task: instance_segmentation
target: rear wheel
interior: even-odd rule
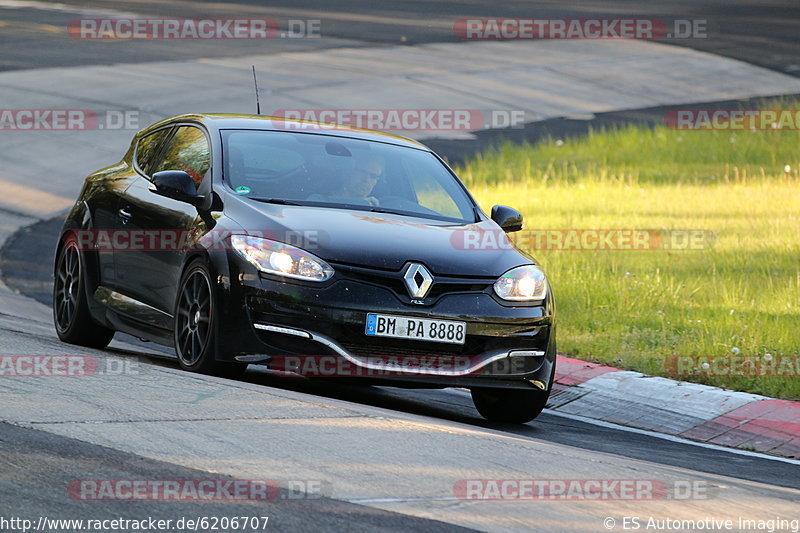
[[[471,392],[474,405],[482,416],[488,420],[495,422],[520,423],[526,423],[536,418],[545,407],[549,397],[549,392],[539,390],[503,389],[473,388]]]
[[[188,371],[231,377],[239,377],[246,369],[248,364],[220,362],[216,360],[217,331],[217,313],[216,296],[213,289],[209,270],[203,261],[197,260],[189,265],[180,282],[175,311],[174,337],[176,354],[181,368]]]
[[[86,300],[84,264],[77,241],[72,237],[67,237],[56,260],[56,273],[54,282],[53,301],[53,310],[54,324],[58,335],[61,340],[68,343],[95,348],[105,348],[113,338],[115,331],[95,323],[91,317]]]

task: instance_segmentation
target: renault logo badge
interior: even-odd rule
[[[410,296],[416,299],[424,298],[427,294],[433,282],[433,278],[428,270],[422,264],[416,263],[410,263],[407,268],[404,274],[403,279]]]

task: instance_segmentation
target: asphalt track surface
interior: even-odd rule
[[[451,2],[447,1],[385,2],[347,0],[336,4],[326,1],[273,1],[266,11],[257,0],[233,2],[203,1],[161,3],[146,1],[101,1],[75,2],[67,0],[65,4],[158,16],[186,17],[235,16],[266,16],[280,20],[295,18],[322,18],[324,37],[317,42],[277,40],[267,44],[270,50],[278,51],[335,46],[375,46],[456,40],[451,27],[453,20],[466,17],[619,17],[707,18],[710,38],[673,43],[736,58],[796,75],[800,73],[800,38],[796,31],[800,8],[796,1],[751,3],[742,1],[630,2],[572,2],[568,7],[559,2]],[[576,421],[547,412],[533,423],[522,426],[497,426],[481,420],[467,397],[448,391],[406,390],[373,387],[353,388],[340,385],[280,380],[253,369],[243,379],[252,383],[500,430],[518,436],[784,487],[800,488],[796,466],[755,456],[740,455]],[[49,487],[94,472],[107,478],[198,477],[199,472],[40,431],[0,423],[0,507],[5,515],[68,514],[79,506],[74,501],[49,497]],[[233,56],[265,52],[260,43],[234,42],[221,46],[204,43],[124,42],[113,48],[77,41],[58,31],[75,13],[32,9],[0,9],[0,70]],[[268,504],[269,519],[281,524],[281,530],[304,531],[458,531],[459,527],[326,498]],[[21,232],[6,244],[0,257],[5,282],[14,289],[49,304],[52,245],[60,223],[59,219],[41,222]],[[159,502],[111,503],[97,510],[124,517],[159,513],[166,518],[176,515],[253,514],[251,504],[202,504],[202,509],[186,504],[178,511]],[[585,121],[562,120],[528,127],[512,134],[518,140],[532,140],[546,134],[562,135],[579,134],[592,124]],[[497,139],[486,131],[482,141],[427,143],[454,159]],[[656,109],[610,114],[595,119],[609,123],[657,120],[664,112]],[[151,354],[149,364],[176,367],[168,351],[145,343],[142,348]]]
[[[457,19],[482,17],[493,18],[657,18],[667,20],[706,20],[707,38],[665,39],[661,41],[739,59],[789,73],[800,73],[800,36],[797,32],[797,23],[800,18],[800,4],[792,0],[673,0],[658,2],[635,0],[598,1],[580,0],[565,2],[557,0],[500,0],[496,1],[412,0],[397,2],[366,0],[274,0],[267,3],[259,0],[177,0],[166,2],[147,0],[61,0],[62,5],[95,8],[152,16],[189,18],[194,17],[268,17],[284,24],[291,19],[321,19],[323,38],[357,41],[366,46],[458,41],[453,32],[453,24]],[[222,47],[214,43],[182,42],[177,46],[170,42],[127,42],[111,50],[101,44],[71,39],[63,30],[67,22],[75,18],[75,13],[29,9],[0,10],[0,19],[8,23],[0,34],[0,49],[11,52],[0,57],[0,69],[138,62],[197,57],[221,57],[268,50],[283,51],[289,47],[317,46],[306,39],[276,39],[263,43],[228,41]]]
[[[460,41],[453,31],[454,22],[463,18],[658,18],[669,24],[675,20],[699,20],[705,23],[705,37],[678,39],[661,38],[658,42],[691,48],[737,59],[800,77],[800,34],[795,30],[800,17],[800,3],[792,0],[770,0],[759,2],[744,0],[692,0],[651,3],[639,0],[608,2],[580,0],[566,4],[556,0],[530,2],[526,0],[487,2],[481,1],[420,0],[400,2],[349,0],[334,3],[327,0],[276,0],[266,6],[258,0],[178,0],[167,3],[150,0],[64,0],[61,9],[3,8],[4,5],[19,6],[19,0],[0,0],[0,71],[19,69],[151,62],[156,61],[225,57],[342,47],[370,47]],[[176,41],[144,40],[113,42],[85,41],[68,36],[67,25],[78,16],[74,9],[85,9],[88,17],[101,17],[103,13],[150,17],[198,18],[213,17],[238,18],[261,17],[276,20],[285,31],[290,20],[321,20],[319,38],[277,38],[264,41],[242,40],[210,41],[186,40]],[[632,122],[656,123],[662,121],[665,107],[605,113],[591,123],[584,120],[558,119],[528,124],[521,128],[477,131],[474,139],[457,141],[430,139],[425,143],[452,162],[458,162],[505,140],[535,142],[543,136],[568,137],[585,133],[590,126],[611,126]],[[705,108],[747,106],[746,102],[703,103]],[[261,76],[290,76],[289,72],[269,72]]]
[[[75,511],[80,506],[63,491],[53,492],[52,486],[68,486],[72,480],[91,478],[91,473],[96,472],[113,479],[210,479],[207,473],[141,457],[36,430],[0,423],[0,465],[0,492],[3,516],[33,517],[80,517]],[[391,532],[417,530],[440,532],[471,531],[450,524],[393,513],[323,497],[307,500],[294,499],[289,491],[283,490],[272,501],[244,502],[184,502],[178,508],[171,502],[144,502],[106,501],[92,502],[92,515],[137,520],[150,516],[177,521],[182,518],[234,516],[268,517],[267,530],[271,521],[285,531],[354,531],[363,532],[382,531]],[[225,476],[216,476],[212,479],[230,479]]]

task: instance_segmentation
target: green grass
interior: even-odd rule
[[[529,250],[545,268],[557,299],[559,352],[572,356],[656,375],[669,375],[667,360],[673,356],[729,356],[733,353],[755,357],[800,355],[800,181],[796,170],[800,164],[800,133],[788,131],[748,132],[690,132],[633,126],[561,142],[552,139],[535,146],[502,145],[457,169],[485,210],[496,204],[509,205],[523,211],[528,229],[701,229],[715,233],[713,245],[700,250],[583,251]],[[680,378],[787,399],[800,399],[800,374],[771,377],[708,376],[702,373]]]

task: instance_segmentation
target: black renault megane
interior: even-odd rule
[[[118,331],[174,347],[180,366],[189,371],[234,376],[255,363],[279,372],[313,378],[345,377],[351,382],[407,387],[469,387],[478,412],[493,421],[526,422],[536,417],[547,403],[556,368],[555,307],[547,279],[533,258],[513,246],[505,233],[522,229],[522,215],[507,206],[495,206],[487,217],[447,164],[424,145],[398,136],[339,126],[258,116],[182,115],[159,122],[138,133],[120,162],[89,175],[60,235],[55,263],[54,320],[59,337],[67,343],[104,348]]]

